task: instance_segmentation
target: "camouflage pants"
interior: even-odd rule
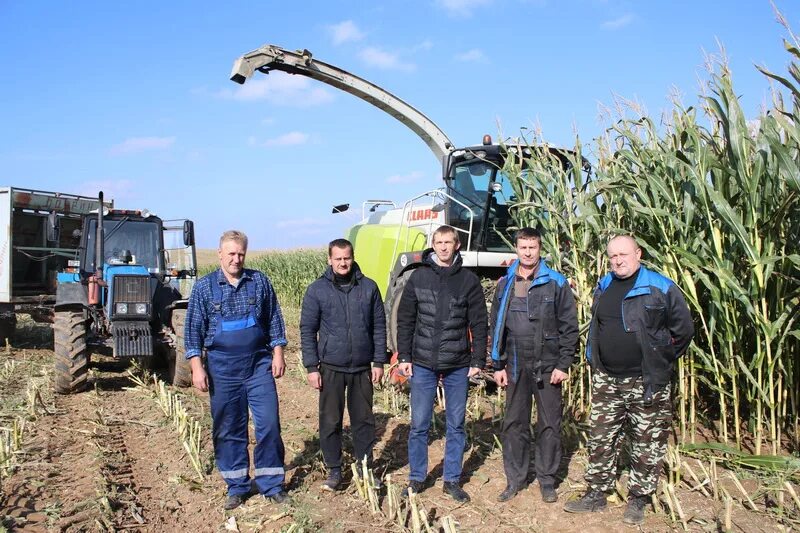
[[[669,387],[664,387],[654,394],[651,405],[645,405],[642,377],[615,378],[598,371],[592,377],[591,434],[589,444],[589,463],[585,476],[585,480],[590,489],[606,493],[610,492],[615,486],[617,458],[623,432],[627,424],[627,434],[630,440],[630,469],[629,494],[646,497],[656,491],[662,459],[665,455],[672,417],[672,411]]]

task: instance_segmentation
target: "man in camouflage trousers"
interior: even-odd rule
[[[615,486],[617,452],[623,430],[627,424],[630,438],[630,474],[628,503],[622,521],[629,524],[643,523],[645,506],[656,489],[662,460],[665,454],[672,417],[670,386],[674,361],[685,352],[695,331],[689,310],[680,290],[671,280],[640,265],[641,249],[632,237],[618,236],[609,241],[607,252],[612,272],[601,279],[595,292],[587,348],[587,358],[593,371],[591,426],[589,446],[589,463],[585,476],[588,490],[582,498],[568,502],[564,508],[566,512],[580,513],[604,510],[606,506],[606,496]]]

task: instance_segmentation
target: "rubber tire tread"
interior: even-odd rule
[[[190,362],[185,357],[185,351],[184,336],[186,313],[186,309],[174,309],[171,315],[172,327],[176,335],[176,344],[174,352],[174,356],[170,362],[170,375],[172,380],[172,384],[177,387],[188,387],[192,385],[192,375]]]
[[[398,352],[397,345],[397,322],[396,318],[402,294],[409,279],[414,270],[408,270],[400,276],[392,288],[391,299],[387,301],[386,311],[387,315],[386,319],[387,323],[387,339],[389,344],[389,348],[392,353]]]
[[[83,311],[56,311],[54,319],[54,389],[57,394],[72,394],[85,390],[88,384],[88,378],[89,358],[87,346],[87,320],[84,316]]]

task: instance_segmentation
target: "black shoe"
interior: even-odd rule
[[[451,496],[456,502],[461,503],[465,503],[470,501],[470,497],[463,489],[458,482],[444,482],[443,487],[443,492]]]
[[[564,511],[572,513],[584,513],[600,511],[604,510],[607,505],[606,496],[603,492],[595,491],[590,489],[579,499],[567,502],[564,507]]]
[[[409,490],[415,494],[421,493],[424,489],[424,482],[412,480],[409,480],[407,487],[405,487],[401,493],[402,498],[408,498],[409,494]]]
[[[330,468],[327,479],[322,483],[321,488],[327,491],[333,491],[337,490],[342,480],[342,474],[340,468]]]
[[[546,503],[554,503],[558,500],[556,489],[552,486],[546,485],[544,486],[540,486],[541,495],[542,497],[542,501]]]
[[[266,499],[274,503],[281,504],[286,504],[291,503],[291,499],[289,495],[283,490],[270,495],[265,495],[265,499]]]
[[[623,522],[627,524],[636,525],[641,524],[644,520],[644,514],[647,503],[650,498],[643,496],[636,496],[630,495],[628,501],[626,509],[623,516]]]
[[[231,510],[237,508],[243,504],[245,499],[243,495],[237,494],[233,494],[227,496],[224,506],[224,510]]]
[[[501,492],[497,499],[498,502],[505,502],[510,500],[515,497],[520,490],[520,488],[516,486],[510,484],[506,486],[503,492]]]

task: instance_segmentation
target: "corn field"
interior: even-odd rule
[[[710,59],[703,93],[696,104],[686,107],[676,100],[659,121],[644,115],[633,105],[620,105],[606,131],[587,148],[576,138],[574,149],[559,154],[571,163],[567,167],[552,153],[527,140],[516,147],[519,153],[531,153],[523,162],[509,160],[504,171],[510,177],[517,200],[511,207],[516,224],[544,229],[543,246],[552,263],[575,283],[584,341],[594,285],[608,267],[604,248],[611,234],[632,233],[643,247],[643,261],[675,281],[684,293],[695,318],[697,332],[688,354],[679,361],[676,391],[681,440],[694,442],[699,426],[714,427],[722,441],[751,445],[756,454],[777,452],[789,443],[795,451],[800,447],[800,254],[800,50],[794,35],[785,45],[791,59],[787,75],[759,69],[772,85],[772,104],[755,120],[748,120],[735,92],[730,71],[724,59]],[[579,417],[589,407],[588,368],[583,362],[574,371],[567,392],[570,409]],[[594,159],[593,169],[587,173],[581,156],[586,150]]]

